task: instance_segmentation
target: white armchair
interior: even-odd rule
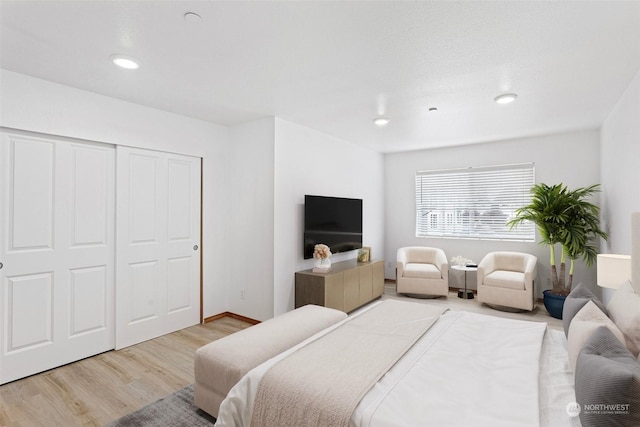
[[[424,247],[404,247],[397,250],[397,276],[396,281],[398,293],[417,294],[436,297],[439,296],[447,296],[449,291],[448,282],[448,261],[444,251],[438,248]]]
[[[478,301],[491,305],[499,306],[531,311],[535,308],[535,296],[534,287],[536,275],[537,256],[516,252],[491,252],[485,256],[479,264],[477,274],[477,293]]]

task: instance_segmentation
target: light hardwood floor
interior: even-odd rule
[[[194,382],[193,362],[195,349],[219,338],[251,325],[228,316],[209,323],[198,325],[117,351],[111,351],[33,376],[0,386],[0,426],[101,426],[157,400]]]

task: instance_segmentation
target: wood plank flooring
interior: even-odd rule
[[[194,382],[193,362],[195,349],[219,338],[250,326],[247,322],[228,317],[201,325],[198,325],[117,351],[111,351],[33,376],[0,386],[0,426],[102,426],[180,389]]]

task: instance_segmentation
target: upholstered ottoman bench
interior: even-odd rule
[[[251,369],[285,350],[294,346],[320,331],[346,318],[346,313],[334,309],[313,305],[307,305],[212,342],[196,350],[194,363],[195,375],[194,398],[197,407],[216,417],[221,403],[231,388]]]

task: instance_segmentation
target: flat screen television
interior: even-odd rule
[[[332,254],[362,248],[362,199],[305,195],[304,216],[304,259],[313,258],[314,246],[318,244],[325,244],[330,247]]]

